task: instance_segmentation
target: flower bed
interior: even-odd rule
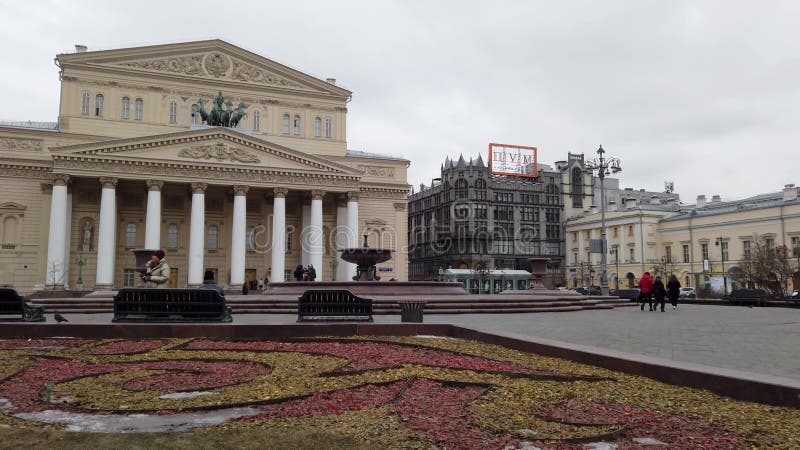
[[[283,432],[318,430],[339,435],[351,435],[375,447],[513,448],[530,444],[539,448],[580,448],[585,443],[607,441],[622,449],[639,447],[638,438],[662,442],[669,448],[793,448],[799,447],[800,411],[732,400],[705,391],[668,385],[644,378],[471,341],[451,339],[361,337],[348,339],[319,339],[288,342],[193,339],[123,340],[0,340],[0,424],[44,423],[47,409],[75,414],[166,415],[223,410],[233,419],[209,427],[275,429]]]

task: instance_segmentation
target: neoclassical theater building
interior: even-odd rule
[[[27,293],[37,289],[108,289],[138,284],[132,248],[165,249],[172,270],[171,287],[199,286],[207,269],[216,273],[218,283],[234,289],[251,280],[269,277],[272,282],[288,279],[297,265],[314,265],[319,280],[350,280],[355,268],[339,259],[337,249],[361,245],[367,233],[369,245],[395,249],[394,258],[378,268],[383,279],[407,280],[407,159],[347,150],[346,121],[351,92],[336,85],[336,79],[322,80],[220,40],[204,41],[90,52],[82,45],[73,53],[56,55],[61,83],[58,123],[2,122],[0,129],[0,281]],[[235,128],[204,125],[198,110],[203,99],[205,111],[220,92],[231,110],[244,103],[246,115]]]

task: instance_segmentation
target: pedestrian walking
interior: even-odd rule
[[[652,299],[653,289],[653,280],[649,272],[645,272],[639,282],[639,287],[641,292],[640,296],[642,301],[641,308],[642,312],[644,309],[644,302],[647,301],[650,311],[654,310],[653,309]]]
[[[667,284],[667,288],[668,296],[673,307],[673,311],[677,309],[677,305],[678,299],[680,295],[680,291],[681,285],[676,276],[672,274]]]
[[[657,309],[659,303],[661,312],[665,312],[665,299],[667,292],[664,284],[660,276],[657,276],[653,284],[653,295],[655,299],[655,304],[653,310]]]

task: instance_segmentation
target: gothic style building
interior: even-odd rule
[[[339,259],[337,249],[361,244],[360,235],[369,234],[370,245],[402,250],[406,248],[407,160],[346,150],[346,105],[352,94],[333,79],[321,80],[219,40],[204,41],[93,52],[77,45],[75,53],[58,55],[56,61],[61,70],[61,96],[58,123],[0,123],[0,234],[0,284],[10,284],[27,293],[38,288],[96,289],[127,286],[136,283],[132,248],[164,249],[173,271],[172,287],[200,285],[205,270],[216,271],[219,283],[234,288],[253,278],[283,281],[297,264],[314,264],[320,280],[348,280],[355,268]],[[232,107],[243,103],[247,114],[235,129],[202,125],[199,110],[221,92]],[[383,277],[407,279],[406,252],[396,251],[394,258],[380,267]]]

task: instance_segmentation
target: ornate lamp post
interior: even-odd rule
[[[619,250],[618,246],[614,246],[609,252],[609,254],[613,254],[615,257],[616,274],[615,281],[615,289],[619,291],[619,261],[618,254]]]
[[[77,258],[76,257],[76,262],[78,266],[78,277],[76,283],[77,287],[82,291],[83,289],[82,268],[86,263],[87,262],[83,257],[81,252]]]
[[[724,295],[727,295],[727,279],[724,267],[724,262],[726,258],[724,245],[725,243],[723,237],[717,237],[715,240],[715,245],[720,247],[721,257],[721,267],[723,278],[723,291]]]
[[[606,204],[605,200],[604,183],[604,179],[606,175],[616,174],[621,171],[621,161],[616,157],[608,158],[604,157],[605,151],[601,145],[597,151],[598,158],[585,162],[585,170],[593,173],[597,171],[600,182],[600,189],[601,203],[600,207],[601,215],[601,239],[602,243],[601,254],[601,291],[602,295],[608,295],[607,264],[607,257],[605,215]]]

